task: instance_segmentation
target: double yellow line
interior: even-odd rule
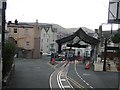
[[[67,76],[68,80],[69,80],[75,85],[82,90],[88,90],[86,88],[81,85],[76,81],[69,76]]]

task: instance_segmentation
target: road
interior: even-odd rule
[[[66,90],[66,88],[71,88],[71,90],[75,90],[79,88],[81,90],[86,90],[98,88],[112,88],[117,89],[119,84],[118,83],[118,77],[119,77],[117,72],[95,72],[90,69],[91,70],[85,70],[85,65],[82,64],[76,61],[74,62],[68,62],[66,61],[62,62],[58,62],[54,65],[52,65],[49,63],[50,57],[47,57],[45,56],[40,59],[19,59],[15,60],[15,75],[14,75],[10,84],[9,88],[51,88],[51,90],[53,90],[57,88],[59,90]]]
[[[19,59],[15,60],[15,75],[13,77],[9,87],[12,88],[49,88],[49,77],[54,70],[49,64],[48,66],[48,63],[50,59],[51,58],[45,57],[44,57],[40,59]]]
[[[74,88],[79,88],[81,86],[84,88],[89,89],[89,88],[93,89],[98,88],[109,88],[118,89],[118,81],[119,75],[118,77],[118,72],[96,72],[92,70],[87,70],[85,69],[85,65],[82,64],[78,62],[72,62],[74,63],[70,63],[69,71],[68,73],[68,77],[71,77],[74,81],[75,82],[77,83],[73,84],[74,86]],[[80,85],[77,85],[78,84]]]

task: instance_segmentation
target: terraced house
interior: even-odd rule
[[[47,25],[40,25],[41,31],[41,38],[40,43],[41,41],[40,46],[40,48],[41,52],[46,53],[50,53],[51,55],[51,52],[56,52],[57,48],[57,42],[56,44],[57,36],[57,28],[54,28],[53,25],[49,24],[45,24]]]
[[[32,58],[39,58],[40,56],[40,37],[41,31],[39,27],[37,22],[33,24],[25,23],[18,23],[18,22],[16,19],[14,23],[13,23],[10,21],[9,21],[7,26],[7,30],[9,33],[8,32],[8,37],[12,39],[13,41],[14,39],[14,41],[18,47],[17,54],[16,53],[17,57]]]

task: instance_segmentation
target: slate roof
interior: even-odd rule
[[[48,24],[44,25],[40,25],[41,29],[44,28],[47,33],[50,29],[51,27],[52,32],[56,32],[57,30],[57,28],[53,28],[53,25],[51,24]]]
[[[85,29],[80,27],[75,33],[67,37],[61,38],[63,39],[61,39],[55,41],[59,44],[62,44],[72,40],[77,36],[81,39],[80,40],[84,41],[85,42],[90,44],[91,45],[95,45],[99,43],[100,41],[97,39],[88,35],[84,30]]]

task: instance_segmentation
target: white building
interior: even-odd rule
[[[41,29],[41,33],[40,46],[40,51],[42,51],[44,53],[51,53],[52,51],[55,52],[57,51],[57,42],[56,44],[57,36],[57,29],[55,28],[53,28],[53,26],[49,24],[45,25],[40,25]]]

